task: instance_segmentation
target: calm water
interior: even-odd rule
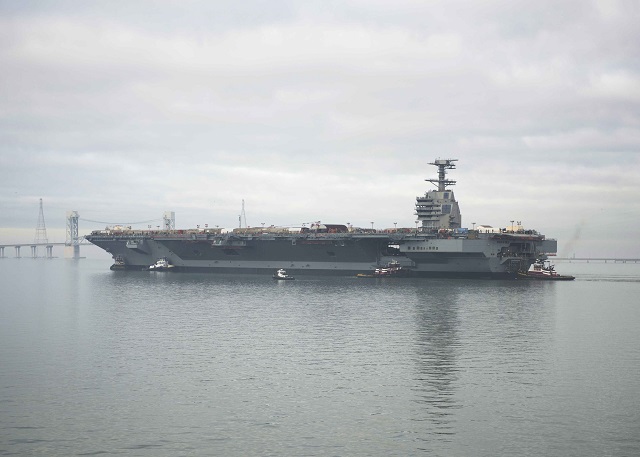
[[[94,455],[187,456],[195,455],[258,456],[640,456],[640,264],[558,264],[558,271],[577,276],[576,282],[557,282],[326,278],[299,278],[295,281],[276,283],[268,277],[109,271],[110,260],[0,259],[0,455],[49,456]]]

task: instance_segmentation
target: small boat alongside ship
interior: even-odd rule
[[[390,261],[386,267],[377,268],[370,274],[358,274],[355,276],[362,278],[402,277],[407,277],[411,275],[411,270],[402,267],[399,262],[395,261]]]
[[[125,259],[121,256],[115,256],[114,258],[114,262],[115,263],[110,266],[110,270],[114,271],[121,270],[125,270],[127,269]]]
[[[166,258],[160,258],[153,264],[148,267],[149,272],[150,271],[169,271],[175,268],[175,266],[170,263],[169,262]]]
[[[273,276],[272,276],[274,280],[293,280],[296,279],[292,276],[288,275],[284,269],[278,269]]]
[[[529,270],[525,272],[518,272],[518,278],[524,279],[547,280],[574,280],[576,277],[569,275],[561,275],[555,270],[555,266],[546,260],[537,259],[531,266]]]

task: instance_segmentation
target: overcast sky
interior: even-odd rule
[[[640,257],[640,2],[635,0],[437,1],[389,0],[299,1],[0,1],[0,244],[34,239],[41,197],[50,241],[65,241],[65,211],[79,211],[81,235],[115,222],[160,225],[163,211],[175,211],[179,229],[201,225],[236,227],[244,199],[247,225],[299,225],[313,221],[371,227],[415,227],[414,198],[433,186],[424,179],[437,177],[437,169],[428,163],[439,157],[460,159],[448,178],[458,181],[453,189],[462,209],[463,227],[481,223],[505,228],[513,219],[559,240],[559,255]]]

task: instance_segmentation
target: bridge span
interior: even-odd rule
[[[60,246],[73,247],[73,252],[72,259],[79,259],[79,247],[82,246],[91,245],[82,236],[69,242],[35,243],[20,243],[0,244],[0,258],[8,258],[5,254],[5,248],[14,248],[15,252],[14,258],[22,258],[21,253],[21,248],[29,247],[31,250],[30,258],[39,258],[38,253],[38,247],[45,247],[46,253],[44,257],[49,258],[53,258],[53,246]]]
[[[59,243],[20,243],[4,244],[0,245],[0,258],[5,258],[5,248],[9,248],[13,247],[15,250],[15,258],[21,258],[21,248],[29,246],[31,249],[31,258],[38,258],[38,247],[44,246],[46,249],[46,258],[53,258],[53,246],[72,246],[72,243],[65,243],[61,242]]]

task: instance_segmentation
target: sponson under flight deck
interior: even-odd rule
[[[416,198],[415,209],[418,222],[415,228],[401,228],[379,231],[360,229],[341,224],[317,224],[304,228],[270,227],[225,229],[215,228],[177,230],[170,226],[163,230],[134,230],[124,227],[110,227],[92,232],[86,239],[113,255],[118,269],[143,269],[160,259],[165,259],[179,271],[207,271],[218,273],[272,274],[275,269],[284,268],[293,275],[315,274],[354,275],[369,272],[392,263],[400,265],[414,277],[468,277],[497,278],[516,277],[518,272],[527,271],[535,261],[557,253],[557,243],[534,230],[512,225],[509,229],[496,229],[486,226],[463,228],[460,208],[451,188],[457,182],[447,179],[447,171],[455,169],[457,159],[438,159],[429,164],[438,168],[438,178],[425,180],[437,187]]]

